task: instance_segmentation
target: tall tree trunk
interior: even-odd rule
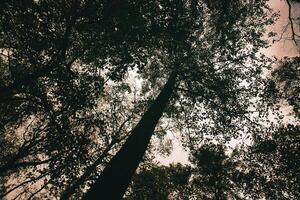
[[[112,159],[108,164],[103,171],[100,176],[85,195],[82,199],[89,200],[94,200],[98,199],[109,200],[117,200],[122,199],[125,192],[129,185],[133,175],[138,166],[142,159],[158,121],[162,115],[165,108],[173,92],[176,81],[176,72],[172,72],[167,82],[162,90],[158,96],[154,101],[150,107],[145,113],[128,138],[122,147]]]

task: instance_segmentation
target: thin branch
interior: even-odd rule
[[[50,183],[52,179],[49,180],[39,189],[30,195],[28,199],[26,200],[31,200],[34,196],[40,192]]]
[[[20,187],[24,186],[26,184],[33,182],[35,182],[41,179],[51,173],[53,171],[48,171],[48,172],[36,177],[25,181],[17,185],[10,189],[6,192],[5,193],[0,195],[0,198],[2,198],[6,196],[10,193],[19,188]]]
[[[55,158],[56,156],[45,160],[35,161],[26,161],[18,163],[16,163],[14,168],[18,168],[22,167],[22,168],[30,166],[35,166],[47,163]]]
[[[26,194],[26,190],[24,190],[21,192],[11,200],[16,200],[20,198],[22,194],[23,195],[25,192]]]
[[[291,37],[295,44],[296,46],[297,44],[297,42],[295,36],[298,37],[300,37],[299,35],[295,33],[293,20],[292,15],[292,8],[291,4],[289,0],[286,0],[288,7],[288,18],[290,23],[292,35]]]

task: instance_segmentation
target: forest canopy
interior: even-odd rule
[[[268,0],[247,1],[243,0],[150,0],[146,1],[126,0],[26,0],[20,1],[2,0],[0,7],[0,198],[9,199],[208,199],[299,199],[299,91],[299,57],[278,59],[265,56],[261,50],[271,45],[267,36],[274,37],[276,33],[267,33],[279,14],[271,10]],[[157,160],[157,155],[167,156],[172,153],[171,134],[175,135],[189,155],[189,164],[175,163],[163,167]],[[297,40],[296,18],[289,18],[293,42]],[[232,141],[237,141],[238,145],[231,146]],[[296,4],[287,0],[289,6]]]

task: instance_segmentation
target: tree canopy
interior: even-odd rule
[[[136,200],[143,199],[229,199],[295,199],[299,198],[299,170],[296,169],[299,162],[297,151],[299,151],[299,127],[290,125],[287,127],[282,127],[266,138],[258,140],[250,146],[235,149],[229,154],[224,145],[220,144],[207,143],[199,148],[194,150],[190,157],[192,166],[183,166],[179,164],[172,164],[167,167],[153,164],[141,169],[134,177],[133,182],[125,199],[132,199]]]
[[[121,199],[139,165],[144,160],[151,162],[158,148],[163,154],[166,148],[154,144],[155,138],[162,144],[167,135],[169,124],[174,132],[179,132],[184,146],[189,150],[192,166],[175,165],[164,167],[149,164],[141,165],[125,199],[181,199],[194,198],[213,199],[240,198],[236,191],[245,196],[255,194],[254,188],[262,192],[257,194],[269,198],[262,183],[256,187],[244,187],[252,183],[249,179],[243,183],[234,180],[239,172],[247,179],[250,172],[262,169],[253,167],[258,163],[268,166],[258,153],[251,154],[253,149],[249,147],[228,156],[224,144],[233,138],[239,138],[248,133],[258,147],[276,144],[277,150],[286,146],[285,139],[276,136],[267,139],[259,137],[264,117],[268,117],[270,109],[275,114],[273,105],[284,99],[292,106],[295,114],[299,118],[298,92],[299,72],[299,58],[282,60],[270,79],[263,79],[262,74],[270,66],[270,60],[259,53],[260,49],[268,46],[265,36],[267,25],[273,24],[274,18],[266,0],[251,1],[235,0],[224,1],[214,0],[150,0],[146,1],[124,0],[103,0],[99,1],[79,0],[52,1],[48,0],[35,0],[15,1],[5,0],[0,3],[0,150],[0,196],[13,199],[52,198]],[[284,189],[278,193],[278,199],[287,193],[292,197],[297,197],[296,187],[288,191]],[[272,177],[287,181],[286,174],[278,175],[274,172]],[[211,144],[212,139],[221,144]],[[267,132],[273,133],[270,127]]]

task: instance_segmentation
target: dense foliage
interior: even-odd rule
[[[135,175],[133,182],[125,199],[139,200],[146,199],[214,199],[218,200],[227,199],[297,199],[300,197],[299,188],[299,150],[300,146],[299,135],[299,126],[288,125],[265,137],[258,140],[250,146],[235,149],[230,153],[223,145],[210,143],[205,144],[198,149],[193,151],[190,157],[191,166],[186,166],[172,164],[167,167],[153,164],[143,169]]]
[[[80,199],[83,193],[92,185],[132,132],[147,109],[152,106],[165,83],[173,75],[173,88],[152,128],[157,127],[143,164],[128,191],[127,199],[210,199],[243,198],[244,196],[274,198],[299,197],[297,179],[291,178],[296,172],[297,154],[293,154],[299,148],[298,127],[286,128],[273,135],[274,130],[269,129],[270,138],[261,138],[261,118],[267,116],[283,100],[293,107],[293,112],[299,118],[299,58],[282,60],[266,82],[261,75],[270,62],[258,50],[269,45],[264,39],[265,27],[273,23],[273,16],[265,0],[252,1],[234,0],[225,1],[213,0],[154,0],[142,1],[126,0],[100,1],[78,0],[24,0],[20,1],[2,0],[0,6],[0,198],[17,199],[47,198]],[[179,133],[185,147],[189,149],[192,166],[175,165],[164,167],[149,164],[157,152],[168,155],[170,149],[165,143],[167,134],[171,130]],[[222,143],[233,138],[244,137],[245,132],[252,137],[256,145],[240,150],[228,155],[225,145],[206,143],[212,139]],[[277,147],[265,153],[263,148],[272,145]],[[271,173],[260,167],[270,165]],[[243,196],[236,195],[238,190]],[[157,122],[163,113],[162,119]],[[273,179],[272,183],[266,181]]]

